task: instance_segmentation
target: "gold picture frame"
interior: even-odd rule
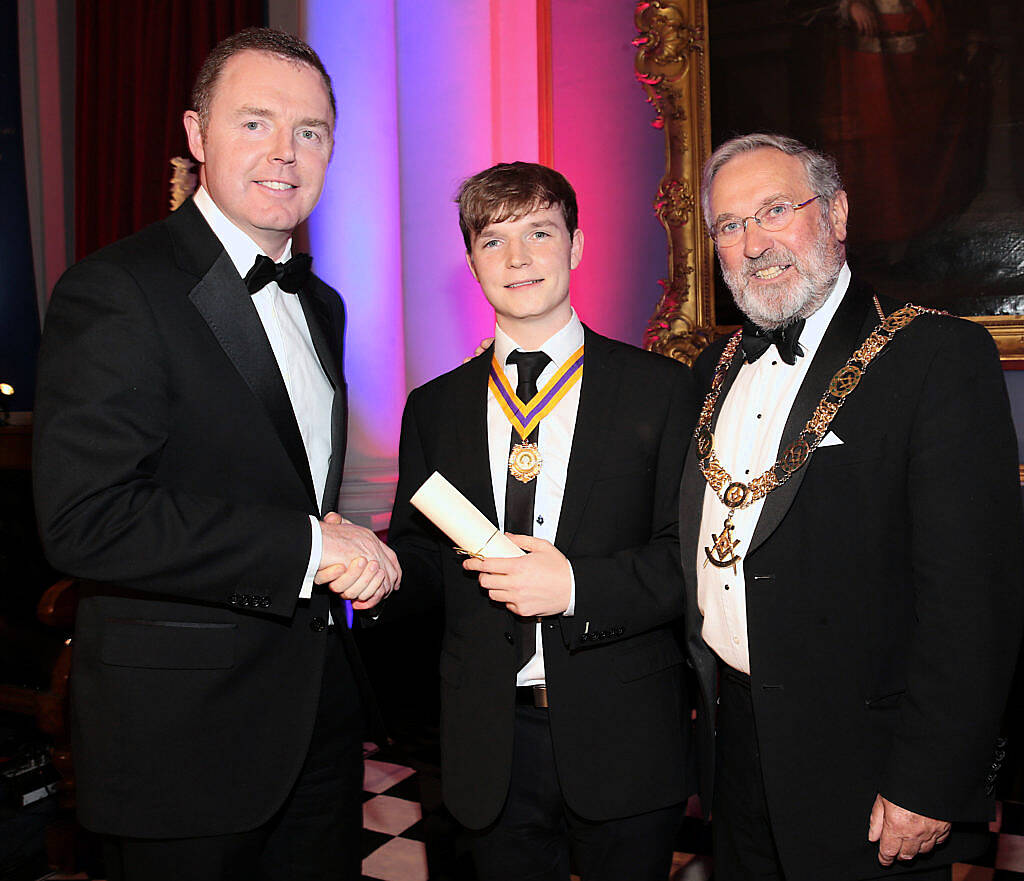
[[[667,277],[661,281],[663,291],[644,336],[644,347],[690,364],[708,343],[733,329],[716,322],[714,278],[714,248],[701,220],[699,189],[701,167],[711,152],[710,65],[707,0],[642,0],[635,6],[636,75],[657,115],[652,124],[664,130],[666,155],[665,170],[653,207],[669,239]],[[981,315],[968,318],[988,328],[996,344],[1005,369],[1024,369],[1024,315]]]

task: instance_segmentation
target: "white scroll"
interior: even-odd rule
[[[477,557],[514,557],[526,554],[493,524],[467,499],[436,470],[422,485],[410,499],[411,503],[438,527],[455,543],[456,549]]]

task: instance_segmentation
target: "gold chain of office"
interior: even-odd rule
[[[707,482],[730,511],[727,527],[733,510],[746,508],[783,484],[802,467],[826,435],[833,420],[847,398],[857,386],[870,364],[899,331],[925,312],[948,314],[909,304],[885,318],[876,299],[876,305],[882,320],[844,365],[833,375],[823,396],[800,434],[783,450],[774,464],[759,476],[747,483],[735,481],[720,463],[714,450],[714,438],[710,428],[712,417],[725,380],[726,373],[740,343],[742,331],[737,331],[728,342],[716,367],[711,390],[706,396],[694,435],[701,470]]]

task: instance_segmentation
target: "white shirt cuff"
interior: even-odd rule
[[[575,582],[574,574],[570,562],[570,572],[571,590],[569,603],[566,610],[562,614],[567,617],[574,616],[576,595]]]
[[[300,588],[299,599],[308,599],[312,596],[313,580],[318,569],[322,553],[322,534],[318,520],[310,514],[311,534],[311,548],[309,562]]]

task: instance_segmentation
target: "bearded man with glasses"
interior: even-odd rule
[[[701,688],[697,734],[703,806],[713,814],[715,880],[841,881],[904,874],[919,881],[949,880],[952,864],[984,848],[996,777],[1006,750],[998,731],[1020,638],[1022,614],[1021,510],[1014,430],[995,346],[983,328],[964,320],[888,299],[852,275],[844,256],[849,206],[834,161],[787,137],[755,134],[729,140],[713,153],[704,169],[702,205],[726,281],[747,321],[743,329],[709,347],[695,365],[706,395],[681,485],[681,549],[687,600],[686,638]]]

